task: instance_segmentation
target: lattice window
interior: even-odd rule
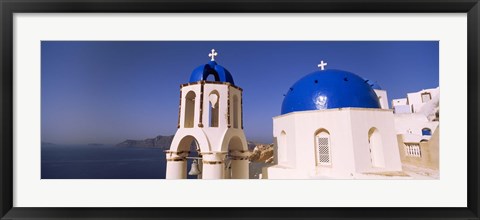
[[[422,156],[421,151],[421,149],[418,143],[405,143],[405,150],[406,156],[413,157],[420,157]]]
[[[317,164],[320,165],[330,165],[331,163],[331,158],[330,141],[329,134],[325,132],[321,132],[316,136],[317,154]]]

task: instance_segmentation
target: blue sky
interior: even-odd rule
[[[231,72],[237,86],[243,88],[244,126],[247,139],[266,143],[272,141],[272,117],[279,115],[284,93],[301,77],[319,69],[317,65],[322,59],[329,64],[326,68],[346,70],[376,82],[387,91],[389,100],[406,97],[406,93],[439,86],[439,58],[437,41],[331,41],[264,41],[260,42],[248,41],[197,41],[193,42],[145,41],[44,41],[41,45],[41,111],[42,141],[66,144],[101,143],[112,144],[128,139],[141,139],[163,135],[173,135],[177,128],[179,85],[187,82],[193,69],[209,61],[208,54],[213,47],[218,51],[217,62]]]

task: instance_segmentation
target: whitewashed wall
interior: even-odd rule
[[[301,179],[316,178],[353,178],[358,172],[395,171],[401,170],[400,158],[397,145],[394,125],[393,114],[391,110],[377,109],[345,108],[341,109],[320,110],[296,112],[274,117],[273,121],[274,131],[274,137],[278,140],[282,131],[287,132],[287,146],[279,144],[278,149],[279,157],[286,157],[282,153],[287,152],[288,162],[279,161],[278,165],[268,169],[268,178],[275,179],[282,179],[297,178]],[[331,166],[316,166],[315,135],[319,129],[326,129],[330,134]],[[372,168],[368,140],[368,131],[373,127],[378,128],[382,137],[385,166],[381,168]]]

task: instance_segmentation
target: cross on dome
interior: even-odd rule
[[[219,55],[218,54],[215,50],[216,49],[212,49],[211,51],[212,52],[207,55],[210,57],[211,57],[211,61],[214,61],[215,60],[215,56]]]
[[[321,61],[319,65],[318,63],[318,67],[322,70],[324,70],[326,65],[329,63],[327,63],[322,60]]]

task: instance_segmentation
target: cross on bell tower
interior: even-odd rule
[[[208,54],[209,57],[211,57],[211,61],[214,61],[215,60],[215,56],[219,55],[218,54],[215,50],[216,49],[211,49],[211,53]]]

